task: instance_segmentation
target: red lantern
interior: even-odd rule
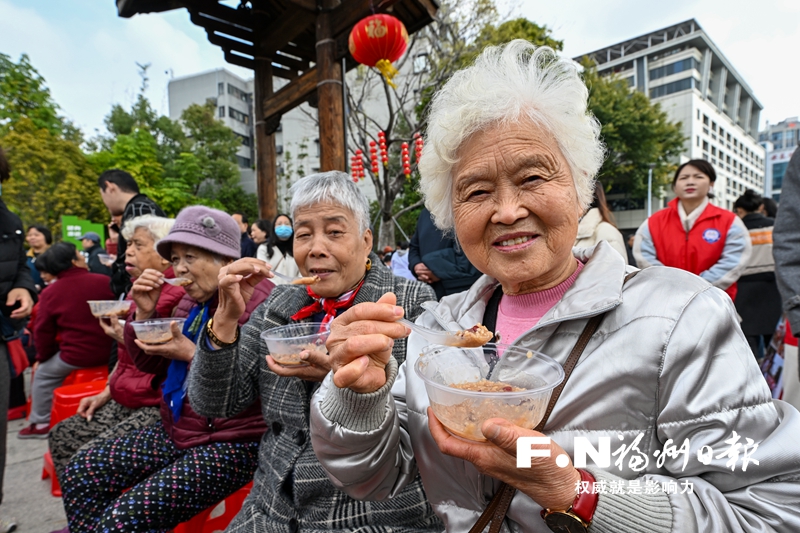
[[[407,179],[410,177],[411,172],[409,156],[409,147],[408,143],[404,142],[401,145],[401,159],[403,167],[403,171]]]
[[[355,24],[349,36],[349,50],[354,59],[364,65],[377,68],[383,75],[389,85],[396,88],[391,79],[398,73],[392,63],[400,58],[405,51],[408,44],[409,38],[406,28],[397,18],[384,14],[377,14],[365,18]]]

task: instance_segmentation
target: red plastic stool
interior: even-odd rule
[[[44,463],[41,476],[42,481],[43,480],[51,477],[51,494],[55,497],[62,497],[62,492],[57,477],[51,455],[49,449],[44,456]]]
[[[70,373],[65,379],[61,386],[75,385],[73,384],[92,382],[98,380],[108,380],[108,370],[107,366],[99,366],[76,370]],[[32,401],[30,396],[25,406],[25,415],[27,419],[30,416]],[[31,376],[31,391],[33,388],[33,382],[35,373],[32,369]],[[51,427],[55,424],[51,421]]]
[[[86,383],[81,383],[58,387],[53,394],[53,401],[51,411],[50,424],[51,428],[59,422],[76,414],[81,400],[85,397],[92,396],[100,393],[106,386],[106,380],[99,380]]]
[[[8,409],[8,416],[7,420],[11,421],[19,419],[26,418],[29,411],[29,407],[26,402],[26,404]]]
[[[66,386],[75,384],[84,383],[100,380],[108,380],[108,365],[79,369],[72,372],[67,376],[61,386]]]
[[[188,521],[180,524],[173,530],[173,533],[211,533],[225,530],[234,517],[241,509],[244,501],[252,489],[253,483],[250,482],[217,504],[200,513]]]

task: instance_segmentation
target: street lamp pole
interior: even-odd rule
[[[648,172],[648,189],[647,212],[648,219],[652,214],[652,181],[653,165],[650,165]]]

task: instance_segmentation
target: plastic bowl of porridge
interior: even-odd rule
[[[131,322],[138,340],[146,344],[153,345],[165,344],[173,338],[171,327],[171,322],[177,322],[179,328],[183,328],[186,318],[181,318],[171,317],[169,318],[156,318]]]
[[[316,351],[327,355],[327,349],[325,344],[329,334],[329,324],[315,323],[294,323],[270,329],[261,333],[261,338],[265,341],[270,356],[279,364],[285,366],[305,366],[308,364],[301,358],[303,351]]]
[[[88,301],[92,315],[99,318],[116,318],[125,317],[130,309],[132,302],[131,300],[104,300],[102,301]]]
[[[552,392],[565,378],[561,365],[546,355],[520,347],[489,343],[480,348],[462,348],[433,345],[426,348],[414,365],[415,372],[424,382],[432,410],[437,418],[451,434],[460,438],[473,441],[486,441],[480,429],[484,421],[491,418],[503,418],[516,425],[532,430],[542,419]],[[501,346],[501,360],[491,373],[488,361],[496,357],[498,346]]]

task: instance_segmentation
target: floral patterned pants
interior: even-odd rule
[[[182,450],[177,448],[164,430],[162,422],[139,429],[78,452],[65,468],[62,485],[63,499],[71,533],[95,532],[99,533],[122,532],[166,532],[233,493],[251,480],[258,465],[258,442],[242,443],[219,442]]]

